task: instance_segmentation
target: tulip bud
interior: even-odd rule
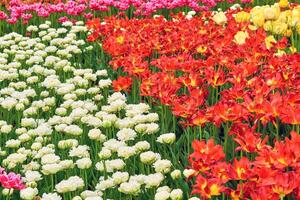
[[[102,124],[103,127],[106,128],[110,128],[112,126],[112,122],[107,120],[104,120]]]
[[[2,190],[2,194],[5,196],[11,196],[13,194],[14,190],[13,189],[9,189],[5,188]]]
[[[175,170],[171,172],[171,176],[173,180],[179,179],[181,176],[181,171],[179,170]]]

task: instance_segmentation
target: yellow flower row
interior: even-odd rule
[[[287,0],[281,0],[280,2],[273,5],[257,6],[251,9],[251,11],[249,12],[242,11],[236,14],[235,19],[238,23],[250,21],[256,28],[263,27],[264,30],[278,35],[283,35],[290,36],[294,30],[300,35],[300,6],[295,7],[291,8]]]

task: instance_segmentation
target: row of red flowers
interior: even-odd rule
[[[223,122],[260,121],[264,124],[271,122],[275,123],[277,117],[284,123],[296,125],[300,123],[299,85],[300,59],[300,54],[285,54],[288,44],[288,40],[284,37],[277,41],[272,37],[267,37],[266,33],[262,30],[253,31],[248,28],[248,24],[237,24],[229,12],[227,16],[228,20],[226,27],[217,25],[210,18],[212,12],[206,12],[199,16],[187,20],[182,14],[174,17],[173,21],[167,21],[161,17],[153,19],[132,20],[109,18],[101,25],[98,20],[90,21],[87,25],[95,30],[89,38],[90,42],[100,37],[103,43],[103,49],[111,55],[112,59],[110,63],[114,70],[121,68],[128,75],[127,79],[122,77],[114,83],[117,90],[128,90],[131,82],[129,78],[134,77],[141,81],[141,95],[155,98],[164,104],[170,106],[175,115],[184,119],[186,124],[199,126],[211,122],[219,126]],[[237,44],[235,40],[237,33],[243,30],[247,37],[244,44]]]
[[[140,88],[140,94],[145,97],[155,99],[163,105],[169,106],[175,116],[180,119],[183,125],[188,126],[202,127],[198,138],[202,138],[203,129],[209,130],[213,126],[219,127],[216,138],[223,145],[215,145],[213,138],[207,141],[195,140],[193,144],[194,151],[189,158],[191,177],[195,177],[195,183],[193,187],[193,192],[206,200],[223,194],[223,199],[227,196],[233,199],[282,199],[288,195],[300,200],[300,184],[299,155],[300,93],[300,54],[296,53],[285,36],[274,37],[269,35],[264,31],[251,26],[248,22],[237,23],[233,17],[239,10],[227,11],[226,18],[218,20],[212,12],[204,12],[198,16],[191,17],[180,14],[173,16],[169,21],[162,17],[157,17],[153,19],[127,19],[116,17],[107,18],[102,23],[98,18],[86,24],[94,32],[89,36],[88,41],[100,41],[104,50],[112,57],[110,64],[114,70],[122,72],[118,79],[112,82],[116,91],[130,91],[134,79]],[[289,140],[289,134],[292,129],[291,136]]]
[[[193,193],[199,194],[205,199],[213,196],[217,196],[223,193],[227,195],[232,199],[249,199],[262,200],[273,199],[271,200],[282,199],[289,195],[296,199],[300,199],[300,172],[299,168],[300,164],[300,136],[295,132],[291,132],[291,139],[287,138],[283,141],[276,141],[274,147],[268,145],[261,141],[255,141],[259,143],[252,144],[255,152],[258,156],[251,160],[246,157],[242,157],[238,160],[234,158],[233,162],[228,164],[225,160],[225,156],[221,145],[215,145],[213,139],[209,140],[206,144],[204,141],[194,141],[193,144],[194,151],[189,158],[191,165],[191,169],[196,170],[191,173],[191,177],[196,175],[196,182],[193,188]],[[256,133],[249,131],[249,127],[243,127],[242,134],[246,134],[254,136]]]

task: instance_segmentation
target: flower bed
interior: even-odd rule
[[[300,9],[299,4],[281,0],[277,3],[268,1],[269,5],[253,6],[267,3],[259,1],[241,2],[232,6],[226,1],[97,1],[14,1],[9,2],[0,14],[0,199],[51,200],[107,200],[111,199],[148,200],[251,199],[256,200],[299,199],[300,127],[300,58],[299,51]]]

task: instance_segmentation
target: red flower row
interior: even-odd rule
[[[275,121],[277,117],[284,123],[296,125],[300,123],[300,103],[299,88],[300,54],[284,54],[290,52],[287,39],[283,37],[277,41],[272,37],[268,37],[263,30],[250,30],[248,24],[237,24],[232,16],[234,11],[229,11],[227,15],[227,26],[216,25],[211,16],[212,12],[206,12],[189,20],[181,14],[174,16],[172,21],[168,21],[161,17],[153,19],[118,19],[114,17],[108,18],[101,24],[99,19],[88,22],[87,26],[94,31],[88,38],[91,42],[100,39],[103,44],[103,49],[111,55],[112,59],[110,63],[114,70],[121,68],[130,77],[138,78],[141,82],[140,90],[142,96],[148,96],[158,99],[162,103],[171,107],[173,114],[183,119],[185,125],[202,126],[209,122],[211,122],[218,126],[223,122],[255,122],[260,121],[264,124]],[[122,78],[114,83],[116,90],[130,90],[131,80]],[[242,31],[246,34],[245,44],[237,44],[236,40],[237,34]]]
[[[232,199],[251,199],[260,200],[275,199],[273,200],[281,199],[286,196],[293,196],[298,200],[300,197],[300,149],[300,136],[295,132],[291,132],[291,139],[287,138],[283,141],[276,141],[274,147],[269,146],[259,139],[259,134],[249,131],[244,130],[247,136],[241,136],[245,139],[252,137],[256,140],[247,140],[250,144],[245,145],[256,149],[257,157],[251,161],[247,157],[243,157],[239,160],[235,159],[230,163],[226,162],[222,147],[219,145],[215,145],[212,138],[208,142],[195,140],[193,143],[194,152],[189,156],[190,166],[196,172],[189,178],[196,177],[196,182],[191,193],[198,194],[203,198],[208,199],[214,196],[218,196],[224,193]],[[248,148],[243,145],[237,148]]]

